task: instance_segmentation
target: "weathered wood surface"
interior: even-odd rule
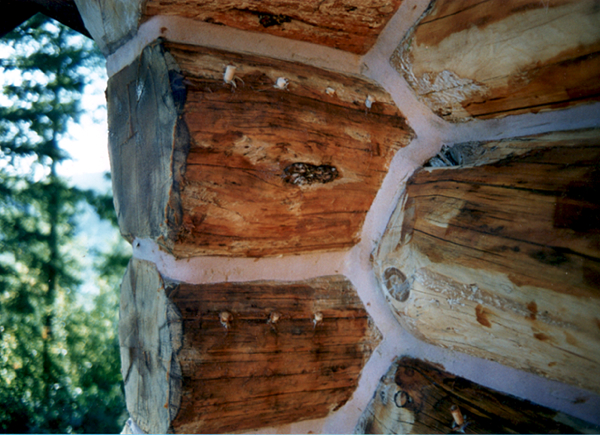
[[[465,379],[446,372],[442,368],[420,360],[407,357],[402,357],[393,363],[388,372],[381,380],[373,398],[364,412],[356,428],[355,433],[377,434],[464,433],[588,433],[598,432],[600,428],[575,418],[481,386]],[[461,426],[456,423],[453,413],[462,419]]]
[[[387,92],[372,82],[299,64],[168,43],[167,48],[181,68],[187,88],[187,99],[182,113],[192,136],[182,192],[183,224],[172,250],[175,255],[182,257],[198,255],[261,256],[347,248],[358,242],[362,224],[395,152],[409,142],[413,134]],[[237,67],[231,83],[224,83],[224,72],[227,65]],[[336,171],[332,177],[307,177],[307,172],[319,172]]]
[[[473,118],[488,118],[567,107],[600,99],[600,8],[595,0],[552,0],[542,1],[520,0],[463,0],[436,0],[422,19],[400,44],[391,59],[392,65],[405,77],[420,99],[442,118],[452,121],[463,121]]]
[[[165,285],[154,264],[144,261],[131,259],[121,286],[119,325],[120,352],[127,408],[131,416],[138,426],[147,433],[167,433],[171,421],[177,414],[181,400],[182,382],[181,372],[177,357],[182,345],[182,326],[181,315],[165,293]]]
[[[177,257],[205,255],[243,256],[269,256],[310,251],[325,251],[348,248],[358,242],[363,221],[380,186],[395,152],[409,142],[413,135],[388,93],[371,81],[335,73],[300,64],[169,43],[156,43],[145,48],[139,59],[110,79],[108,92],[110,133],[109,137],[115,201],[121,231],[126,238],[142,237],[151,238]],[[236,67],[230,78],[225,75]]]
[[[401,4],[401,0],[346,0],[342,2],[337,1],[307,0],[300,1],[278,0],[265,0],[258,2],[250,2],[238,0],[147,0],[144,11],[146,18],[156,15],[176,15],[210,23],[224,25],[239,29],[269,33],[277,36],[319,44],[363,55],[371,48],[380,33]]]
[[[181,222],[181,210],[179,198],[180,184],[189,145],[189,138],[185,125],[180,116],[185,97],[185,88],[177,67],[166,54],[158,42],[146,47],[138,59],[109,80],[107,92],[108,106],[109,146],[115,207],[121,232],[126,239],[132,241],[134,237],[151,238],[168,247],[170,242],[176,238]]]
[[[441,168],[418,171],[408,182],[404,197],[391,219],[376,256],[375,267],[383,289],[395,313],[406,328],[428,342],[493,360],[598,392],[600,388],[600,295],[600,134],[597,130],[532,137],[481,145],[489,149],[508,148],[520,153],[481,166]],[[487,159],[475,156],[474,161]]]
[[[141,14],[142,0],[74,0],[74,1],[86,27],[102,52],[106,56],[112,53],[136,34],[140,22]],[[55,0],[50,1],[46,0],[45,3],[59,3]]]
[[[44,0],[3,0],[2,5],[4,14],[0,22],[0,38],[4,36],[18,26],[37,13],[41,13],[49,17],[54,19],[84,35],[90,37],[88,32],[85,27],[74,0],[56,0],[52,1]]]
[[[380,340],[380,334],[371,322],[353,286],[343,276],[328,276],[300,282],[261,282],[194,285],[164,281],[151,263],[133,259],[122,287],[120,338],[128,411],[142,430],[154,433],[172,430],[185,433],[209,433],[239,431],[323,417],[344,404],[356,388],[361,370]]]

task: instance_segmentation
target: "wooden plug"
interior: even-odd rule
[[[316,328],[317,324],[323,321],[323,314],[320,312],[316,312],[318,313],[315,313],[313,320],[314,327]]]
[[[451,405],[450,409],[453,419],[452,431],[465,434],[464,430],[468,424],[462,414],[459,407],[455,405]]]
[[[222,311],[219,316],[221,324],[227,329],[231,326],[231,322],[233,319],[233,315],[226,311]]]

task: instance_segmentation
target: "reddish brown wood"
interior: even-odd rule
[[[183,113],[192,139],[182,192],[183,224],[172,250],[178,256],[207,255],[259,256],[340,249],[352,246],[359,240],[361,226],[395,152],[410,141],[412,134],[388,93],[372,82],[299,64],[168,43],[166,47],[180,66],[188,92]],[[295,164],[335,171],[336,176],[328,179],[315,177],[316,183],[292,184],[289,169]],[[227,65],[237,67],[231,84],[224,83],[224,72]],[[275,86],[279,78],[288,82],[283,90]],[[369,97],[372,101],[369,108],[366,103]]]
[[[184,385],[180,412],[173,423],[176,432],[230,432],[323,417],[346,402],[357,385],[359,374],[379,340],[379,333],[372,325],[352,285],[342,276],[331,276],[295,283],[252,283],[201,285],[180,284],[170,292],[170,297],[182,315],[184,335],[183,347],[179,355]],[[219,315],[224,312],[230,313],[226,329]],[[272,314],[277,313],[276,322]]]
[[[378,0],[361,0],[329,1],[307,0],[291,2],[287,0],[264,0],[260,2],[245,2],[238,0],[147,0],[145,7],[145,17],[157,15],[175,15],[246,30],[269,33],[277,36],[320,44],[363,55],[372,47],[383,28],[401,4],[401,0],[384,1]]]
[[[259,282],[195,285],[165,281],[152,263],[133,259],[121,286],[120,336],[122,367],[128,410],[134,421],[147,433],[165,433],[170,430],[185,433],[216,433],[249,430],[323,417],[344,404],[356,389],[361,371],[381,338],[351,283],[342,276],[327,276],[299,282]]]

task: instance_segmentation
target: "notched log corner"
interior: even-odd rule
[[[432,166],[418,171],[408,180],[405,192],[378,247],[374,262],[381,288],[397,318],[407,330],[427,342],[491,360],[600,393],[600,382],[596,374],[600,369],[599,313],[600,309],[600,195],[600,129],[545,134],[490,142],[461,144],[443,151]]]
[[[180,193],[186,166],[186,161],[190,146],[190,135],[182,115],[187,97],[187,90],[181,71],[173,58],[164,48],[160,40],[144,48],[140,57],[109,79],[107,94],[108,101],[109,141],[115,206],[121,232],[126,239],[141,238],[153,238],[170,250],[181,225],[183,212],[181,206]]]
[[[462,122],[477,118],[494,118],[523,113],[535,113],[600,101],[600,82],[596,79],[600,73],[600,12],[595,0],[555,0],[535,2],[524,0],[494,0],[482,2],[477,0],[458,2],[451,0],[434,0],[418,22],[407,34],[390,58],[391,64],[407,81],[419,99],[441,118],[453,122]]]
[[[389,94],[375,82],[302,64],[175,43],[166,43],[167,48],[181,68],[188,91],[183,115],[190,132],[191,146],[186,164],[185,185],[181,193],[183,222],[172,252],[177,257],[210,255],[257,257],[344,249],[358,243],[362,223],[396,151],[409,143],[414,134]]]
[[[396,360],[381,380],[375,393],[361,417],[355,429],[355,433],[362,434],[478,433],[583,433],[598,432],[600,427],[515,397],[500,393],[444,371],[444,368],[421,360],[408,357],[403,357]]]
[[[153,263],[133,259],[130,264],[121,289],[120,344],[127,405],[131,417],[147,433],[181,432],[186,433],[216,433],[256,429],[324,417],[344,404],[353,394],[364,366],[381,339],[381,335],[371,320],[351,283],[342,276],[328,276],[297,282],[260,282],[193,285],[163,280]]]

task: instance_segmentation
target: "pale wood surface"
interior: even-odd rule
[[[407,80],[421,100],[440,116],[451,121],[463,121],[473,118],[488,118],[567,107],[600,99],[600,10],[594,0],[556,0],[540,1],[518,0],[464,0],[437,0],[420,22],[398,47],[391,59],[393,65]]]
[[[239,0],[147,0],[144,12],[147,18],[156,15],[176,15],[210,23],[225,25],[240,29],[267,33],[286,38],[315,43],[363,55],[375,42],[379,34],[401,4],[401,0],[346,0],[342,2],[336,1],[306,0],[299,1],[281,0],[265,0],[258,2],[250,2]]]
[[[179,257],[201,255],[264,256],[311,251],[323,251],[347,248],[358,242],[362,224],[395,152],[410,142],[412,132],[387,92],[373,82],[294,63],[168,43],[167,48],[181,68],[187,88],[187,98],[183,112],[192,139],[182,192],[183,224],[172,252]],[[330,181],[299,184],[289,183],[288,168],[297,163],[318,167],[334,168],[337,176]],[[224,83],[224,73],[227,65],[237,67],[231,84]],[[275,87],[279,78],[287,80],[285,89]]]
[[[597,374],[600,369],[600,192],[600,135],[598,131],[558,133],[495,144],[520,150],[520,154],[480,166],[441,168],[418,171],[409,181],[404,198],[391,220],[376,257],[376,270],[394,312],[405,327],[428,342],[493,360],[598,392],[600,384]],[[407,279],[392,281],[389,270],[400,270]],[[530,151],[522,153],[525,146],[530,146]]]
[[[575,418],[490,389],[445,372],[443,368],[418,359],[403,357],[394,362],[387,373],[380,382],[378,388],[356,427],[355,433],[380,434],[401,433],[405,434],[434,433],[596,433],[600,428]],[[465,425],[460,432],[452,414],[457,407]]]

